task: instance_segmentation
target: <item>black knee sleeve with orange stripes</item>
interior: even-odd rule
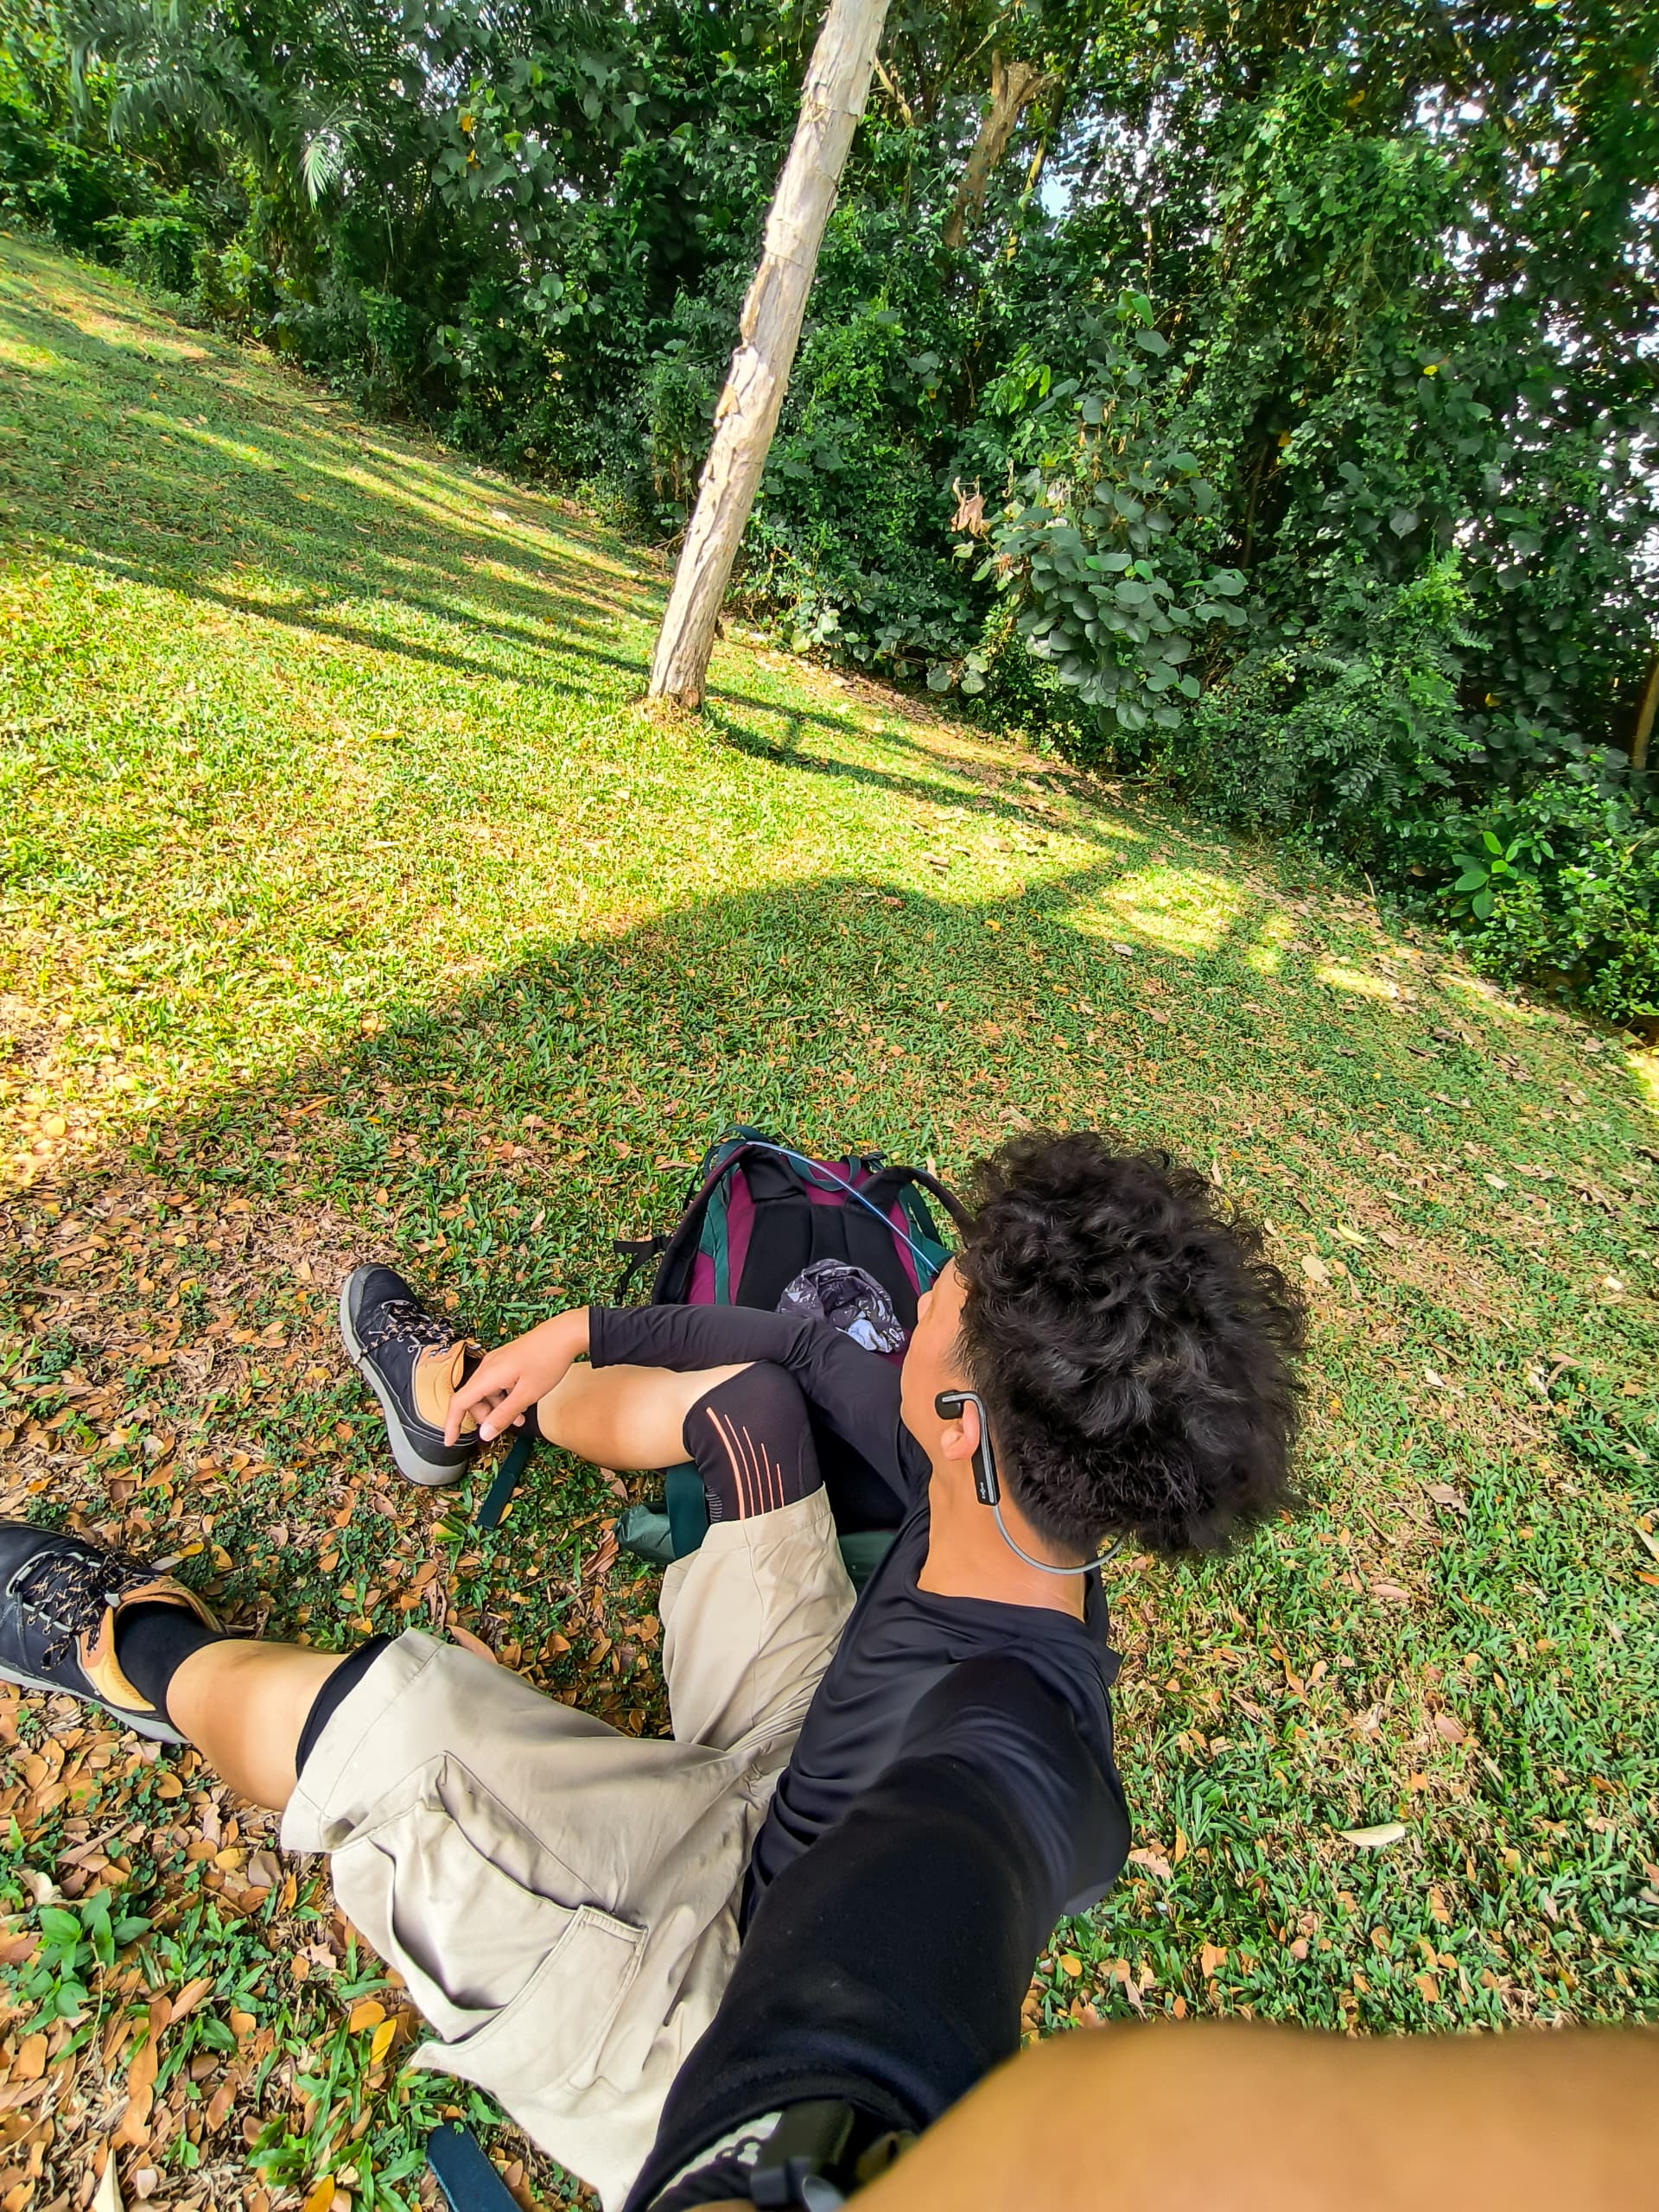
[[[702,1397],[686,1416],[683,1431],[685,1447],[702,1479],[710,1522],[747,1518],[796,1502],[823,1486],[807,1403],[795,1380],[780,1366],[761,1362],[750,1365]]]

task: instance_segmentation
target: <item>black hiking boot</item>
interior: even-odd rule
[[[186,1740],[129,1681],[116,1658],[116,1627],[119,1616],[135,1605],[176,1605],[212,1631],[218,1624],[196,1594],[150,1565],[73,1535],[18,1522],[0,1522],[0,1676],[33,1690],[70,1694],[99,1705],[129,1728],[166,1744],[181,1745]]]
[[[339,1322],[347,1354],[376,1393],[386,1421],[394,1459],[405,1478],[425,1486],[440,1486],[459,1481],[478,1448],[475,1421],[468,1415],[461,1440],[452,1446],[443,1440],[449,1402],[471,1366],[467,1339],[452,1325],[426,1310],[409,1285],[389,1267],[372,1263],[354,1269],[341,1287]]]

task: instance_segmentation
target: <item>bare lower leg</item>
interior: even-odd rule
[[[537,1414],[539,1431],[545,1439],[598,1465],[644,1471],[672,1465],[687,1457],[683,1433],[687,1414],[710,1390],[743,1371],[747,1362],[704,1370],[683,1372],[622,1364],[595,1369],[582,1363],[572,1367],[561,1382],[537,1402]]]
[[[168,1687],[168,1713],[172,1721],[234,1789],[260,1804],[281,1810],[295,1788],[298,1744],[315,1699],[341,1657],[276,1643],[226,1641],[205,1646],[181,1662]]]

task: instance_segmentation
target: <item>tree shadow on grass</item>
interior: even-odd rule
[[[830,716],[810,715],[791,702],[763,701],[712,689],[702,711],[702,721],[725,747],[754,760],[812,775],[885,790],[901,798],[987,813],[1011,822],[1028,822],[1031,811],[1027,794],[1001,795],[1003,779],[984,760],[951,752],[946,745],[933,748],[883,730],[878,737]],[[966,778],[968,788],[872,765],[868,758],[855,760],[805,747],[804,725],[813,722],[843,730],[857,739],[861,752],[901,748],[944,773]],[[1107,821],[1082,817],[1066,823],[1065,835],[1082,842],[1109,847],[1121,842],[1122,832]],[[766,725],[747,725],[727,709],[735,708],[773,719],[783,726],[775,736]]]
[[[0,442],[7,533],[86,569],[172,592],[245,617],[495,683],[522,681],[570,696],[582,690],[558,664],[576,658],[619,671],[645,690],[650,642],[627,633],[659,620],[665,588],[644,560],[566,503],[479,474],[466,460],[358,420],[344,404],[283,384],[278,366],[175,324],[149,302],[135,303],[95,273],[9,241],[0,270],[0,348],[9,354],[16,413],[29,429],[25,447]],[[776,715],[868,743],[869,730],[848,715],[716,689],[725,707]],[[54,283],[98,304],[92,329],[48,297]],[[941,745],[925,748],[942,768],[982,777],[983,766]],[[896,700],[872,710],[903,715],[908,703]],[[454,639],[432,637],[432,625],[450,626]],[[744,745],[744,732],[727,721],[731,742]],[[887,731],[884,745],[914,743]]]
[[[578,628],[655,615],[661,593],[600,529],[563,504],[469,476],[467,462],[359,422],[346,409],[281,385],[276,365],[243,356],[220,340],[171,326],[168,359],[155,355],[160,308],[130,308],[118,290],[92,273],[8,242],[0,275],[0,345],[8,355],[14,409],[28,423],[28,447],[0,448],[10,534],[145,583],[194,595],[233,599],[235,573],[251,569],[316,605],[385,592],[455,616],[518,620],[526,642],[545,643],[548,618]],[[82,327],[71,310],[86,296],[96,302],[95,328]],[[75,296],[61,307],[48,297],[56,284]]]
[[[696,1158],[727,1122],[753,1121],[814,1147],[875,1144],[954,1173],[1021,1121],[1107,1122],[1201,1147],[1210,1134],[1182,1127],[1195,1102],[1168,1091],[1178,1061],[1163,1031],[1130,1010],[1098,1052],[1084,1043],[1085,1019],[1046,998],[1087,976],[1103,1002],[1124,964],[1070,917],[1114,872],[1088,869],[1027,896],[964,906],[835,877],[717,899],[546,950],[437,1003],[391,1011],[377,1033],[174,1114],[162,1109],[123,1150],[68,1164],[10,1202],[3,1302],[21,1324],[32,1412],[18,1414],[10,1500],[73,1511],[118,1541],[168,1554],[204,1541],[182,1571],[213,1584],[240,1618],[335,1643],[367,1624],[391,1629],[446,1512],[465,1525],[467,1503],[413,1491],[389,1473],[378,1417],[339,1354],[332,1299],[345,1268],[371,1252],[393,1257],[488,1338],[517,1332],[556,1304],[608,1296],[615,1276],[611,1239],[670,1225]],[[463,1541],[473,1562],[449,1600],[491,1640],[543,1656],[553,1686],[587,1697],[609,1603],[587,1578],[594,1543],[571,1525],[607,1502],[592,1473],[566,1467],[495,1536]],[[67,1421],[37,1436],[31,1424],[68,1408]],[[607,1675],[595,1692],[607,1710],[619,1691]]]
[[[1311,1101],[1328,1109],[1401,1052],[1397,1018],[1372,1000],[1320,1001],[1293,954],[1277,981],[1255,966],[1271,902],[1254,893],[1236,899],[1203,949],[1116,950],[1098,916],[1125,871],[1103,864],[1013,897],[958,904],[849,876],[757,887],[534,950],[475,982],[385,1011],[383,1026],[248,1086],[152,1115],[124,1147],[61,1168],[8,1207],[3,1306],[22,1325],[1,1418],[16,1431],[0,1512],[72,1516],[147,1555],[171,1557],[237,1624],[338,1648],[371,1631],[455,1624],[556,1694],[642,1733],[664,1726],[655,1574],[612,1554],[607,1524],[637,1487],[546,1452],[501,1529],[475,1523],[486,1471],[448,1493],[416,1491],[391,1470],[378,1411],[340,1354],[334,1318],[337,1282],[359,1259],[386,1257],[487,1339],[521,1329],[553,1307],[613,1295],[615,1237],[670,1227],[698,1155],[728,1121],[758,1122],[817,1151],[878,1144],[961,1181],[969,1160],[1024,1124],[1108,1125],[1224,1169],[1235,1192],[1240,1154],[1296,1160],[1284,1125]],[[1222,1813],[1270,1853],[1276,1821],[1329,1826],[1328,1777],[1199,1768],[1180,1753],[1135,1662],[1150,1652],[1160,1679],[1187,1643],[1255,1666],[1264,1697],[1292,1633],[1317,1650],[1358,1651],[1380,1681],[1412,1681],[1426,1654],[1486,1633],[1459,1612],[1465,1567],[1509,1620],[1535,1621],[1529,1554],[1450,1518],[1436,1531],[1423,1609],[1357,1605],[1333,1532],[1389,1510],[1376,1488],[1357,1491],[1350,1445],[1316,1440],[1311,1491],[1342,1500],[1343,1522],[1274,1530],[1231,1563],[1173,1575],[1126,1560],[1110,1592],[1125,1651],[1124,1743],[1143,1817],[1198,1834]],[[1425,1424],[1398,1363],[1400,1327],[1433,1331],[1411,1281],[1376,1274],[1364,1309],[1332,1287],[1321,1322],[1320,1379],[1357,1396],[1417,1530],[1428,1477],[1478,1492],[1492,1442]],[[27,1830],[28,1862],[67,1884],[82,1878],[66,1803]],[[1396,1736],[1351,1752],[1383,1802],[1417,1751]],[[1306,1194],[1338,1218],[1364,1176],[1333,1147]],[[155,1819],[143,1771],[99,1805],[99,1828]],[[240,1872],[213,1858],[189,1878],[234,1901]],[[1283,1019],[1298,1004],[1310,1033],[1295,1065],[1285,1061]],[[1143,1917],[1131,1891],[1102,1908],[1134,1926]],[[1505,1787],[1472,1817],[1503,1811]]]
[[[656,1573],[614,1554],[608,1523],[645,1481],[624,1482],[543,1450],[505,1523],[486,1533],[474,1518],[489,1471],[439,1494],[406,1484],[391,1467],[378,1409],[340,1352],[334,1315],[338,1281],[361,1258],[387,1258],[488,1339],[517,1331],[557,1306],[613,1295],[615,1236],[670,1227],[698,1155],[727,1122],[746,1119],[824,1152],[880,1143],[952,1176],[1021,1121],[1135,1120],[1147,1085],[1121,1052],[1084,1070],[1039,1031],[1041,977],[1111,965],[1067,920],[1067,897],[1088,898],[1112,872],[1093,868],[1034,896],[957,906],[849,877],[762,887],[538,950],[473,984],[385,1013],[384,1026],[252,1085],[157,1110],[118,1148],[70,1164],[7,1205],[0,1300],[22,1357],[0,1363],[0,1419],[14,1432],[0,1512],[73,1521],[144,1556],[169,1560],[236,1627],[340,1649],[370,1633],[457,1627],[553,1694],[642,1735],[665,1729]],[[122,1904],[168,1928],[205,1906],[207,1930],[189,1965],[228,1987],[210,1931],[237,1929],[236,1969],[289,1993],[289,1959],[328,1922],[295,1923],[250,1880],[276,1834],[187,1764],[179,1806],[157,1798],[180,1762],[134,1766],[114,1725],[58,1707],[46,1734],[81,1728],[81,1748],[107,1764],[92,1811],[95,1834],[134,1837]],[[22,1807],[19,1852],[75,1898],[91,1884],[79,1796]],[[316,2039],[339,2024],[324,1955],[310,1949],[312,1984],[293,2000]],[[200,1850],[194,1807],[204,1824],[238,1819],[233,1848]],[[282,2084],[267,2090],[258,2121],[283,2111]]]

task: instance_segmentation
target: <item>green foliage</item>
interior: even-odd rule
[[[1370,852],[1380,834],[1449,794],[1477,748],[1458,713],[1458,690],[1470,638],[1463,624],[1467,603],[1455,557],[1448,555],[1391,586],[1358,563],[1347,592],[1330,594],[1320,626],[1301,636],[1290,623],[1249,652],[1204,699],[1190,728],[1169,750],[1171,764],[1216,810],[1264,829],[1284,830],[1309,823],[1327,844],[1357,857]]]
[[[85,138],[73,128],[69,87],[69,54],[54,18],[42,6],[14,4],[0,19],[0,217],[44,231],[71,251],[105,259],[119,259],[118,227],[126,213],[146,206],[149,182],[143,168],[92,135]]]
[[[187,194],[180,193],[165,199],[156,198],[145,212],[117,218],[106,228],[115,258],[128,275],[159,291],[183,296],[192,291],[198,257],[207,240],[201,213]]]
[[[100,1970],[113,1967],[117,1952],[149,1930],[150,1921],[139,1915],[118,1913],[111,1891],[100,1890],[73,1905],[42,1905],[36,1916],[41,1944],[16,1980],[16,1997],[26,2006],[34,2008],[22,2026],[25,2034],[64,2019],[77,2021],[89,2011],[92,2002],[88,1986]]]
[[[843,320],[824,320],[810,331],[746,543],[742,588],[753,609],[780,617],[797,649],[823,646],[904,678],[925,674],[931,689],[947,689],[967,657],[981,642],[985,599],[947,564],[950,474],[938,465],[941,442],[950,435],[936,327],[889,283],[873,297],[849,300]]]
[[[1541,975],[1558,980],[1593,1009],[1617,1021],[1659,1023],[1659,825],[1638,814],[1627,793],[1599,791],[1593,781],[1564,773],[1548,778],[1491,815],[1459,856],[1460,872],[1444,899],[1450,911],[1463,916],[1477,953],[1498,973]],[[1437,825],[1443,840],[1453,836],[1456,823]]]
[[[1182,719],[1177,701],[1198,699],[1201,685],[1185,664],[1215,625],[1243,628],[1246,618],[1232,602],[1246,589],[1242,574],[1204,557],[1217,496],[1197,457],[1176,441],[1146,364],[1168,353],[1145,298],[1128,295],[1119,303],[1116,328],[1090,348],[1084,378],[1059,378],[1021,353],[985,395],[981,413],[1007,429],[1011,465],[1017,453],[1036,455],[990,534],[991,550],[975,574],[1018,594],[1017,628],[1034,656],[1053,664],[1059,681],[1089,707],[1109,708],[1121,732],[1176,728]]]
[[[1466,900],[1468,912],[1478,921],[1485,921],[1492,916],[1497,899],[1508,886],[1520,884],[1529,873],[1520,861],[1525,838],[1517,836],[1507,846],[1489,830],[1482,833],[1483,850],[1460,856],[1461,871],[1449,894],[1453,903]],[[1551,849],[1539,842],[1533,847],[1532,858],[1551,857]]]

